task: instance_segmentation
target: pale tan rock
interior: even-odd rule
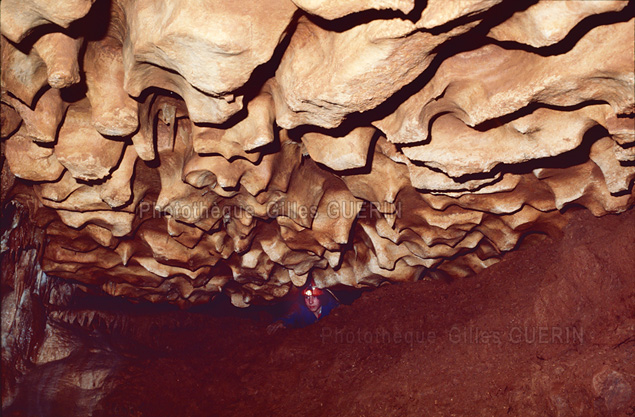
[[[364,231],[371,243],[374,253],[377,258],[377,264],[381,269],[390,270],[394,270],[396,265],[397,261],[412,254],[405,245],[398,245],[390,240],[380,236],[372,225],[362,222],[361,224]]]
[[[398,187],[393,187],[390,197],[385,201],[393,203],[398,192],[408,184],[423,192],[454,192],[462,190],[474,191],[496,181],[500,178],[500,173],[495,174],[490,178],[470,179],[459,182],[440,171],[436,171],[420,164],[416,165],[411,161],[391,143],[387,141],[385,137],[381,136],[376,144],[377,151],[374,157],[371,173],[378,172],[377,178],[368,183],[378,185],[384,185],[394,181],[400,183]],[[385,172],[376,167],[375,160],[382,161],[383,165],[390,166],[390,172]],[[344,179],[351,188],[351,186],[346,176]],[[378,201],[373,199],[363,198],[369,201]],[[407,168],[407,172],[403,168]]]
[[[401,11],[405,14],[410,13],[415,6],[415,0],[369,0],[352,2],[344,0],[293,0],[294,3],[301,9],[311,14],[316,15],[329,20],[343,17],[349,14],[373,9],[378,10],[383,10],[388,9]]]
[[[135,244],[129,240],[125,240],[120,242],[117,246],[114,251],[121,257],[122,265],[127,266],[130,259],[136,250],[138,245]]]
[[[86,232],[91,236],[93,240],[97,242],[103,246],[108,247],[115,246],[117,241],[109,230],[94,224],[88,224],[85,228]]]
[[[469,237],[469,233],[473,232],[482,219],[484,214],[453,205],[441,210],[437,210],[429,206],[415,193],[401,196],[402,214],[395,222],[394,228],[400,235],[399,241],[409,241],[408,247],[413,253],[423,259],[443,257],[445,253],[451,252],[458,246],[465,245],[469,246],[474,245],[475,236]],[[420,221],[423,215],[426,221]]]
[[[46,251],[46,257],[53,257],[61,262],[65,261],[70,263],[95,265],[103,269],[109,269],[120,263],[120,259],[116,255],[105,248],[99,247],[93,249],[85,252],[80,252],[72,250],[55,242],[47,246]]]
[[[4,36],[0,36],[0,41],[2,56],[2,69],[0,76],[2,83],[2,90],[8,90],[14,96],[30,107],[34,107],[34,100],[37,94],[47,83],[48,78],[46,65],[38,55],[33,50],[27,54],[21,51],[8,41]],[[1,2],[3,7],[5,2]]]
[[[524,176],[507,172],[506,173],[498,172],[494,178],[488,179],[488,182],[479,187],[469,190],[448,190],[431,193],[436,195],[449,197],[453,199],[459,199],[465,196],[471,197],[473,199],[479,196],[488,196],[484,198],[497,199],[493,196],[499,196],[505,193],[512,193],[516,191]],[[489,211],[498,214],[513,212],[519,209],[515,205],[513,209],[508,208],[507,204],[497,200],[497,205],[493,206]],[[466,208],[472,208],[469,204]],[[526,199],[526,196],[521,197]]]
[[[540,108],[526,116],[520,117],[502,126],[482,131],[470,128],[452,114],[443,115],[436,119],[432,125],[430,142],[423,145],[404,148],[404,153],[410,160],[420,162],[431,168],[439,170],[454,178],[480,173],[488,173],[501,164],[517,164],[540,158],[553,157],[576,148],[581,144],[584,134],[592,127],[599,124],[606,124],[606,116],[612,112],[608,105],[592,105],[578,110],[558,111]]]
[[[243,276],[248,276],[254,274],[261,276],[261,280],[266,280],[274,264],[265,253],[259,245],[255,245],[247,252],[242,254],[240,258],[240,264],[236,265],[231,265],[232,273],[235,279],[237,278],[240,280],[244,279]],[[260,270],[256,269],[264,265],[267,265],[268,269],[262,268]],[[265,271],[265,275],[261,273]]]
[[[114,209],[120,207],[131,201],[132,195],[132,178],[134,174],[134,169],[138,156],[133,146],[128,145],[125,149],[121,160],[116,170],[112,173],[110,178],[100,187],[100,198]]]
[[[2,34],[15,43],[19,42],[36,27],[50,23],[52,23],[66,28],[74,21],[86,15],[90,9],[94,0],[5,0],[1,3],[0,12],[0,22]]]
[[[186,162],[186,157],[191,156],[191,138],[189,130],[189,123],[180,123],[174,128],[159,121],[157,125],[157,147],[160,163],[158,169],[160,177],[160,192],[156,201],[156,210],[169,215],[180,221],[193,224],[207,217],[217,197],[216,195],[194,187],[183,180],[183,172]]]
[[[203,235],[203,230],[196,227],[193,227],[174,219],[173,217],[167,217],[166,221],[167,223],[167,234],[176,240],[176,241],[190,249],[194,248],[200,241]]]
[[[132,223],[134,219],[134,213],[107,211],[92,211],[82,212],[63,210],[58,210],[57,212],[64,223],[73,228],[78,228],[89,222],[110,230],[115,237],[121,237],[129,234],[132,230]]]
[[[227,259],[234,254],[234,250],[231,239],[224,230],[220,229],[220,230],[215,231],[204,234],[201,240],[200,245],[207,250],[208,254],[212,256],[209,264],[213,264],[215,259]]]
[[[491,29],[488,36],[501,41],[511,41],[518,42],[538,48],[552,45],[562,40],[579,22],[588,17],[597,14],[611,12],[618,12],[627,6],[628,2],[620,1],[593,0],[575,3],[564,1],[541,1],[531,5],[525,10],[515,13],[512,17],[501,24]]]
[[[174,125],[173,121],[187,116],[187,110],[183,101],[171,95],[161,94],[149,94],[142,103],[138,103],[138,113],[140,124],[138,132],[132,136],[132,141],[136,151],[140,158],[145,161],[153,161],[156,157],[155,142],[154,138],[157,134],[156,128],[157,126],[156,121],[160,119],[164,125]]]
[[[345,175],[342,178],[350,192],[358,198],[368,201],[377,206],[381,205],[386,202],[391,204],[395,202],[398,194],[402,189],[411,185],[408,176],[408,172],[405,164],[396,162],[386,155],[389,151],[376,151],[372,157],[372,164],[370,172],[357,174]],[[390,147],[394,148],[394,145],[390,144],[383,138],[379,138],[376,147]],[[397,152],[393,148],[390,151]]]
[[[475,274],[481,271],[499,261],[494,259],[481,260],[475,252],[471,252],[463,256],[456,262],[441,262],[436,268],[436,270],[445,272],[446,276],[463,277],[467,277]]]
[[[464,179],[458,180],[441,171],[434,170],[426,166],[419,165],[409,162],[407,166],[413,187],[423,191],[450,193],[465,191],[473,192],[489,184],[496,182],[501,176],[500,172],[494,173],[487,178],[471,179]]]
[[[305,251],[292,250],[281,238],[278,231],[272,228],[265,228],[264,225],[259,234],[260,244],[263,250],[271,260],[286,267],[298,275],[306,275],[313,267],[322,268],[327,265],[326,261],[319,256]]]
[[[151,224],[145,223],[138,233],[139,238],[143,240],[151,249],[153,254],[154,259],[161,263],[168,263],[194,271],[205,265],[213,265],[209,261],[209,253],[202,248],[198,248],[194,250],[189,250],[175,239],[166,236],[165,229],[163,221],[156,221]]]
[[[155,154],[152,138],[147,136],[141,130],[134,135],[133,134],[132,141],[133,145],[140,159],[146,161],[150,161],[154,160],[156,156]]]
[[[476,15],[485,11],[502,2],[502,0],[456,0],[449,2],[441,0],[429,0],[426,5],[423,11],[420,19],[417,23],[418,28],[433,29],[441,26],[450,24],[458,19]]]
[[[254,151],[273,142],[275,117],[273,100],[269,92],[263,92],[248,103],[246,117],[230,127],[208,127],[192,125],[192,140],[194,150],[200,154],[219,154],[229,160],[235,157],[242,157],[256,163],[261,154]]]
[[[239,158],[230,161],[220,155],[210,156],[193,155],[187,162],[183,169],[183,175],[186,182],[198,188],[207,187],[216,194],[223,195],[223,190],[229,191],[225,196],[234,196],[241,184],[249,194],[256,196],[268,187],[273,178],[281,177],[280,172],[284,170],[285,163],[291,169],[297,162],[298,156],[294,145],[283,139],[282,147],[284,151],[265,155],[253,163],[251,161]]]
[[[233,251],[241,255],[249,249],[255,236],[253,232],[256,223],[253,217],[253,215],[246,211],[240,209],[236,209],[223,219],[224,227],[227,234],[232,240]]]
[[[635,107],[630,113],[630,115],[620,115],[621,117],[614,116],[607,118],[607,122],[606,127],[614,140],[619,144],[623,146],[633,143],[635,143]]]
[[[91,187],[85,184],[77,184],[77,188],[72,191],[64,200],[57,201],[50,199],[45,199],[44,196],[53,196],[57,193],[62,194],[66,191],[64,185],[57,187],[55,185],[42,184],[35,192],[43,198],[42,202],[45,206],[60,210],[77,211],[82,212],[100,210],[109,210],[110,206],[103,201],[100,196],[100,191],[98,187]],[[71,186],[68,183],[66,187]]]
[[[461,53],[444,61],[431,81],[419,92],[409,98],[392,114],[374,124],[394,143],[413,143],[428,140],[429,125],[440,113],[451,113],[469,126],[477,126],[488,120],[496,119],[514,113],[533,102],[558,106],[574,106],[585,102],[598,100],[608,102],[616,114],[629,113],[633,107],[633,70],[634,52],[630,47],[634,42],[633,28],[635,21],[626,22],[592,28],[568,53],[546,57],[518,50],[505,50],[495,45],[488,45],[473,51]],[[603,48],[597,49],[598,43],[603,43]],[[563,73],[562,68],[569,69]]]
[[[0,116],[1,138],[4,139],[10,136],[15,133],[20,126],[22,122],[21,118],[17,111],[11,106],[3,101],[0,104]],[[11,100],[7,96],[7,101]]]
[[[243,308],[245,308],[249,306],[250,298],[245,295],[241,292],[232,292],[230,295],[230,300],[232,304],[236,307]]]
[[[609,192],[613,195],[625,192],[628,192],[635,176],[635,166],[620,163],[617,157],[615,144],[612,139],[605,137],[594,143],[591,148],[589,157],[601,170],[607,187]]]
[[[316,213],[319,204],[328,186],[326,183],[333,178],[326,173],[320,170],[314,170],[315,166],[309,159],[296,170],[291,178],[287,191],[283,199],[277,202],[276,206],[270,208],[271,215],[275,217],[282,216],[287,217],[299,226],[306,228],[310,228]]]
[[[318,242],[316,234],[312,229],[303,227],[294,222],[292,219],[285,216],[278,216],[275,220],[279,228],[280,237],[286,246],[291,250],[322,256],[326,249]],[[308,271],[295,273],[305,275]],[[339,250],[339,246],[337,244],[335,250]]]
[[[604,180],[604,176],[600,167],[590,159],[586,162],[563,169],[546,168],[535,170],[534,174],[549,186],[553,193],[556,207],[560,210],[568,204],[579,204],[587,208],[596,216],[601,216],[613,212],[622,212],[633,203],[633,194],[623,194],[616,196],[611,195],[607,184]]]
[[[489,250],[495,250],[499,252],[513,250],[524,233],[531,229],[529,228],[536,224],[548,223],[544,220],[554,223],[554,226],[558,225],[563,226],[565,222],[554,221],[553,218],[556,213],[552,212],[547,213],[540,211],[529,205],[525,205],[518,211],[512,214],[497,216],[489,216],[478,228],[488,239],[491,243]]]
[[[28,136],[34,141],[46,143],[56,142],[59,126],[65,115],[68,105],[61,98],[59,90],[55,89],[47,89],[37,101],[33,110],[16,98],[11,97],[7,97],[6,101],[15,109],[20,116],[24,124],[24,134]]]
[[[349,190],[342,184],[333,184],[327,192],[325,192],[317,208],[316,214],[313,220],[311,228],[315,235],[315,239],[320,243],[320,245],[328,250],[336,250],[349,242],[350,231],[358,214],[362,207],[362,201],[355,198]]]
[[[278,299],[313,276],[319,286],[346,285],[364,287],[443,276],[465,277],[495,263],[527,233],[538,231],[554,236],[567,224],[562,212],[575,203],[598,215],[621,212],[633,206],[634,166],[633,21],[624,2],[539,2],[531,6],[494,0],[460,1],[431,0],[417,6],[407,0],[356,2],[297,0],[262,3],[209,2],[207,9],[192,1],[116,0],[104,20],[102,37],[77,24],[72,32],[37,34],[17,47],[2,37],[2,149],[9,167],[2,166],[3,199],[14,181],[23,195],[32,192],[36,223],[46,229],[48,244],[41,265],[47,273],[137,301],[168,302],[184,308],[209,301],[222,291],[238,306]],[[81,62],[80,86],[65,87],[76,80],[76,52],[81,38],[87,39]],[[512,12],[521,10],[502,23],[498,11]]]
[[[111,21],[107,33],[102,39],[87,43],[83,61],[87,87],[87,96],[92,108],[92,122],[95,128],[103,135],[120,136],[126,136],[136,131],[139,124],[137,102],[128,95],[124,89],[124,74],[122,45],[123,39],[121,39],[123,12],[117,3],[113,1]]]
[[[86,239],[87,234],[84,229],[78,230],[79,229],[70,228],[61,221],[57,215],[56,217],[46,224],[47,230],[47,234],[55,237],[58,242],[66,247],[76,251],[85,252],[89,251],[99,246],[99,244],[92,239]]]
[[[82,186],[82,184],[78,183],[67,169],[62,176],[55,182],[44,183],[35,185],[33,189],[40,199],[50,200],[54,202],[61,202],[67,199],[71,194]]]
[[[613,147],[614,153],[617,160],[621,162],[631,162],[635,161],[635,147],[624,148],[616,143]]]
[[[321,163],[332,169],[339,171],[364,167],[367,163],[371,142],[376,132],[375,128],[363,127],[359,127],[342,136],[331,136],[327,134],[312,132],[307,133],[302,136],[302,141],[306,148],[308,153],[315,162]]]
[[[345,116],[351,113],[368,111],[374,108],[422,73],[435,56],[435,48],[452,37],[462,34],[475,25],[469,23],[437,35],[419,31],[414,23],[399,19],[371,21],[341,32],[328,31],[306,19],[301,18],[276,73],[276,83],[272,85],[276,107],[276,120],[279,125],[288,129],[304,124],[311,124],[327,128],[337,127]]]
[[[124,3],[127,27],[127,37],[124,48],[125,88],[133,96],[139,96],[147,87],[156,86],[174,91],[184,98],[192,121],[196,123],[222,123],[242,108],[242,97],[232,93],[247,82],[253,70],[270,59],[295,11],[295,6],[288,0],[279,0],[263,3],[255,3],[251,1],[236,1],[208,2],[203,6],[199,1],[183,0],[172,0],[161,2],[145,0]]]
[[[449,192],[430,194],[422,194],[421,198],[432,207],[437,210],[443,210],[453,205],[457,205],[463,208],[496,214],[510,214],[519,210],[524,204],[528,204],[542,211],[551,211],[556,209],[552,191],[546,183],[537,180],[533,173],[518,175],[507,173],[498,181],[473,192]]]
[[[135,97],[139,96],[147,89],[154,86],[166,90],[173,90],[185,100],[191,120],[198,123],[222,123],[243,108],[243,97],[230,95],[219,98],[208,96],[189,84],[186,80],[171,72],[164,71],[152,66],[145,66],[134,71],[134,79],[129,78],[129,74],[133,71],[126,71],[126,77],[124,83],[124,87],[129,94]],[[138,87],[133,84],[142,82],[136,80],[148,80],[151,82]]]
[[[24,126],[17,133],[6,140],[6,146],[4,151],[10,170],[16,177],[32,181],[54,181],[60,178],[65,167],[58,160],[52,149],[40,146],[33,142],[28,136],[22,133]]]
[[[104,178],[117,166],[122,156],[124,146],[123,142],[107,139],[103,136],[91,125],[91,108],[87,102],[83,101],[70,107],[60,129],[57,143],[55,147],[55,154],[62,165],[66,167],[75,178],[86,180],[95,180]]]
[[[78,61],[78,56],[83,40],[80,38],[76,39],[72,38],[61,32],[52,32],[44,35],[37,40],[33,47],[35,51],[42,59],[46,65],[47,69],[48,83],[53,88],[59,89],[73,85],[80,81],[80,73]]]
[[[340,283],[355,287],[362,287],[377,286],[386,280],[398,280],[403,279],[407,281],[413,281],[426,268],[419,266],[410,266],[402,260],[398,261],[393,270],[382,269],[379,265],[376,256],[370,251],[366,245],[359,243],[351,253],[350,257],[345,257],[342,266],[336,269],[333,269],[329,267],[323,270],[318,269],[313,272],[316,282],[320,282],[323,286],[332,286]]]
[[[81,212],[112,209],[112,204],[116,203],[119,210],[131,213],[135,211],[147,189],[146,185],[137,183],[133,192],[131,188],[130,179],[121,179],[126,173],[126,169],[121,169],[114,175],[104,182],[98,185],[91,185],[77,181],[69,171],[65,171],[61,179],[56,182],[50,182],[34,185],[34,191],[44,205],[50,208]],[[143,214],[142,207],[138,209]]]

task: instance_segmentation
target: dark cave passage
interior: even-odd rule
[[[122,318],[110,329],[96,325],[89,331],[76,320],[59,326],[49,337],[56,337],[58,350],[65,340],[72,352],[68,357],[29,368],[18,384],[15,400],[3,415],[14,416],[157,416],[342,415],[346,416],[425,415],[530,415],[628,416],[634,406],[635,304],[635,259],[631,256],[635,238],[635,211],[597,219],[584,210],[573,210],[563,238],[527,244],[487,270],[471,278],[452,281],[437,280],[386,286],[363,294],[351,305],[343,305],[321,321],[304,329],[286,329],[269,336],[265,328],[276,316],[272,308],[237,309],[227,300],[189,311],[172,308],[117,307]]]

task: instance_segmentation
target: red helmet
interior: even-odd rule
[[[323,290],[319,288],[315,285],[315,282],[311,279],[308,284],[306,288],[304,289],[303,294],[306,296],[319,296],[323,294]]]
[[[306,288],[303,293],[304,293],[305,296],[319,296],[323,294],[323,292],[321,289],[317,288],[313,288],[309,287],[310,288]]]

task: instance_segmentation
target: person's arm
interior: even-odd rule
[[[340,302],[330,290],[327,290],[328,297],[327,295],[326,300],[326,301],[323,306],[323,312],[322,317],[324,317],[330,314],[333,309],[340,305]]]
[[[286,327],[282,321],[278,321],[271,324],[267,327],[267,334],[271,335],[275,333],[279,330]]]
[[[269,335],[273,334],[279,330],[283,328],[295,327],[298,317],[299,312],[297,307],[291,309],[291,311],[284,316],[279,320],[271,324],[267,328],[267,332]]]

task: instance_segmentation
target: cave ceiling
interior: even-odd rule
[[[625,1],[554,1],[526,2],[491,0],[449,1],[370,0],[354,2],[335,0],[112,0],[3,0],[1,4],[3,204],[12,200],[30,206],[34,222],[46,232],[41,267],[48,275],[71,280],[90,292],[188,306],[204,303],[224,291],[237,306],[279,298],[312,275],[320,286],[372,287],[387,282],[413,281],[428,276],[465,277],[496,262],[529,232],[555,233],[565,225],[563,210],[580,205],[599,216],[632,208],[635,173],[634,82],[634,3]]]

